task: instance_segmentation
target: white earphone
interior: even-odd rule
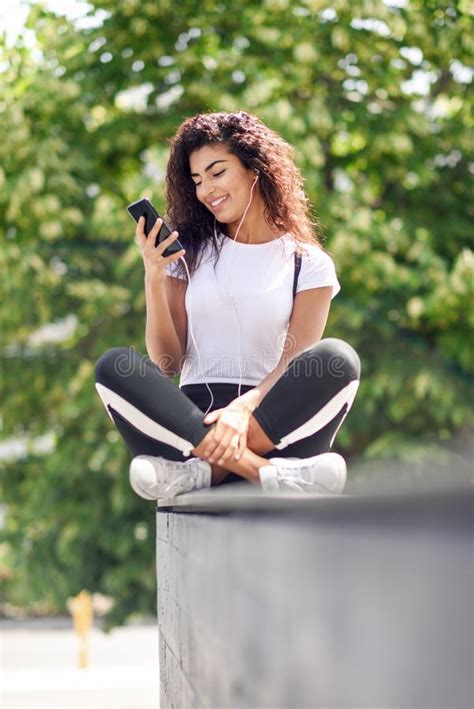
[[[226,270],[227,288],[236,317],[238,332],[238,345],[237,352],[239,367],[239,384],[238,395],[240,398],[241,392],[241,388],[242,372],[240,358],[240,322],[233,295],[230,288],[229,279],[230,263],[232,252]],[[205,413],[206,416],[212,406],[214,399],[212,392],[205,378],[201,365],[201,359],[193,331],[191,321],[191,316],[189,320],[190,331],[198,356],[199,367],[201,375],[211,396],[211,403]],[[238,235],[241,226],[244,220],[252,200],[254,187],[258,179],[260,174],[258,170],[253,170],[256,176],[251,189],[249,202],[248,203],[233,239],[235,241]],[[188,277],[188,288],[191,286],[191,280],[189,270],[184,256],[180,257],[184,264]],[[217,240],[216,223],[216,219],[214,219],[214,234]]]

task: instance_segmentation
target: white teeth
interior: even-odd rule
[[[225,200],[228,197],[224,197],[211,203],[211,206],[214,207],[215,207]]]

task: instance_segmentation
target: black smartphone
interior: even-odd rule
[[[136,201],[128,206],[127,210],[136,223],[142,215],[145,217],[144,233],[147,236],[158,218],[162,218],[147,198]],[[164,220],[155,241],[155,247],[170,235],[171,231]],[[163,256],[168,256],[178,252],[184,248],[176,238],[163,252]]]

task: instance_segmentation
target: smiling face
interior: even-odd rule
[[[253,172],[245,168],[238,157],[230,153],[224,143],[214,145],[206,145],[192,152],[189,158],[191,177],[195,185],[195,193],[197,198],[216,218],[219,222],[230,224],[240,220],[249,201],[250,192],[256,176]],[[258,192],[258,182],[253,191],[252,207],[260,202]]]

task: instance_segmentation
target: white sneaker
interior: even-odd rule
[[[269,464],[259,468],[259,473],[262,489],[268,492],[288,489],[302,492],[330,494],[340,494],[343,490],[346,482],[347,470],[344,458],[336,453],[325,453],[305,459],[287,458],[269,458]]]
[[[145,455],[138,455],[131,461],[129,477],[131,486],[137,495],[145,499],[154,500],[166,497],[171,497],[200,488],[211,487],[211,479],[212,469],[209,463],[196,457],[191,458],[185,462],[173,461],[164,458]]]

